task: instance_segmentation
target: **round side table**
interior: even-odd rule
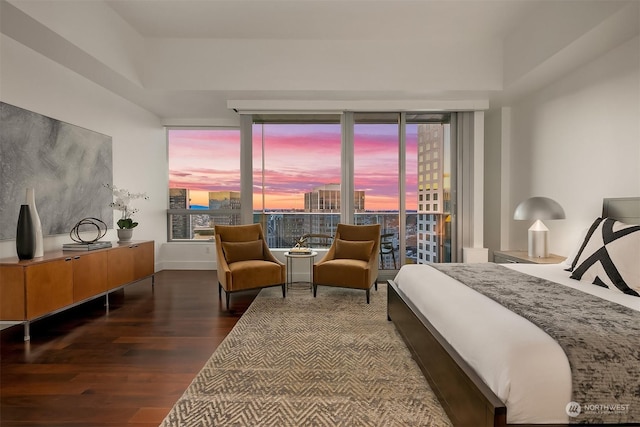
[[[284,255],[286,259],[287,279],[287,289],[310,289],[312,288],[313,278],[313,266],[314,260],[318,253],[316,251],[312,251],[308,253],[297,253],[286,251]],[[293,265],[295,259],[307,259],[309,262],[309,277],[308,288],[307,283],[303,282],[297,282],[294,284],[301,284],[302,288],[297,286],[294,288],[293,275]]]

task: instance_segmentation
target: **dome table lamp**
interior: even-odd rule
[[[555,201],[546,197],[532,197],[518,204],[515,210],[514,215],[514,220],[531,220],[535,221],[532,226],[528,229],[528,256],[536,258],[545,258],[549,257],[548,246],[549,239],[548,234],[548,228],[543,224],[541,220],[548,220],[565,219],[565,213],[562,207]]]

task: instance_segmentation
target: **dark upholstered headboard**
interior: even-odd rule
[[[625,198],[607,198],[603,199],[603,204],[602,217],[607,217],[615,219],[628,224],[640,224],[640,197],[629,197]]]

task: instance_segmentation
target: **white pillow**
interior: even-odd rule
[[[593,223],[577,256],[574,261],[571,278],[583,281],[588,281],[594,284],[635,296],[640,296],[640,225],[628,225],[610,218],[598,218]]]
[[[579,237],[576,241],[577,243],[572,247],[571,251],[562,264],[567,267],[566,271],[572,271],[572,267],[573,263],[576,259],[585,240],[587,234],[590,228],[585,228],[581,230]]]

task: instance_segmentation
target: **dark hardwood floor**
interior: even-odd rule
[[[214,271],[163,271],[156,274],[154,289],[149,278],[110,295],[110,306],[107,313],[103,297],[31,324],[31,342],[24,342],[22,325],[0,331],[0,423],[1,427],[20,426],[158,426],[220,343],[224,339],[259,292],[234,294],[231,299],[231,311],[226,311],[218,298],[217,281]]]

